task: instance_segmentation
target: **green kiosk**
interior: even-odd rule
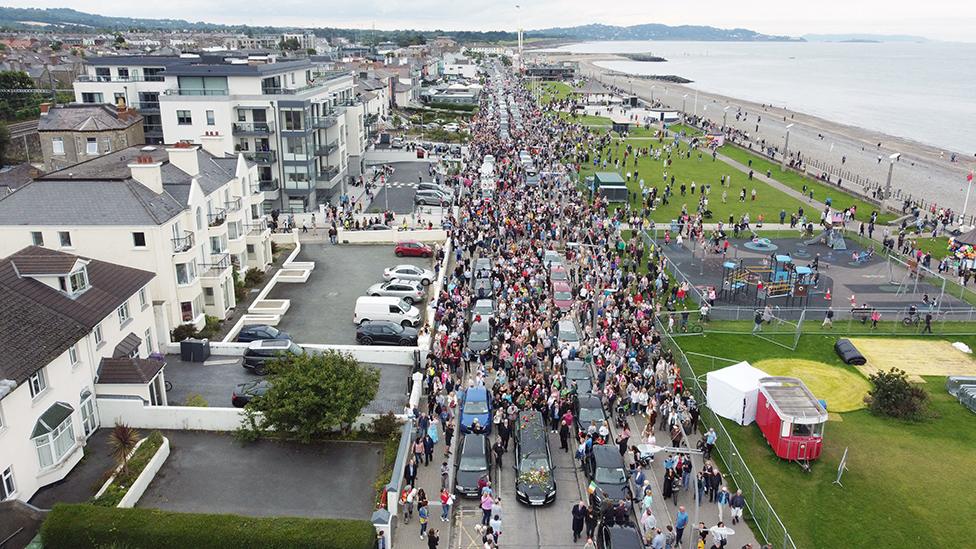
[[[619,173],[615,172],[596,172],[593,177],[593,193],[597,192],[609,202],[620,202],[624,203],[628,202],[629,195],[626,183]]]

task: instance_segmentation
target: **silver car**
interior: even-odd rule
[[[560,346],[565,345],[571,348],[579,349],[580,345],[580,334],[575,322],[572,318],[565,318],[559,321],[557,327],[557,338]]]
[[[402,264],[384,270],[383,279],[389,281],[395,279],[403,281],[418,281],[425,286],[430,284],[435,278],[434,271],[414,265],[406,264]]]
[[[471,310],[471,315],[472,319],[477,318],[479,315],[482,319],[487,320],[494,316],[495,312],[495,307],[493,299],[477,299]]]
[[[420,282],[405,280],[394,279],[387,282],[374,284],[367,291],[367,295],[372,296],[380,296],[399,297],[409,304],[422,301],[425,295],[425,291]]]

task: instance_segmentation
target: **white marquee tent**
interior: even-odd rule
[[[707,406],[719,416],[735,421],[741,425],[748,425],[755,421],[759,388],[759,380],[770,375],[745,362],[741,362],[719,370],[708,372],[706,376],[707,390],[706,388]]]

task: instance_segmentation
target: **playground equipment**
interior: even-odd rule
[[[777,250],[778,246],[772,243],[769,238],[754,236],[751,241],[745,243],[744,247],[753,251],[770,252]]]
[[[844,251],[848,249],[843,235],[844,227],[844,218],[842,213],[834,213],[831,217],[831,224],[819,235],[803,243],[806,245],[824,243],[833,250],[838,251]]]

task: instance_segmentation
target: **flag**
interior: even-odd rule
[[[973,180],[974,174],[972,170],[971,170],[969,174],[967,176],[967,180],[970,184]]]

